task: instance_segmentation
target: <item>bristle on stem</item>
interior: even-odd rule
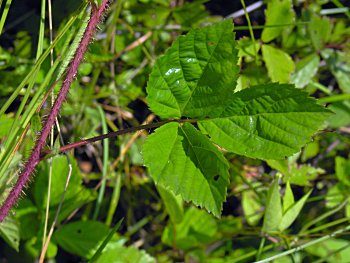
[[[28,183],[35,168],[38,164],[40,160],[40,155],[42,150],[46,143],[46,139],[50,133],[50,130],[53,125],[68,92],[70,86],[77,72],[78,67],[82,60],[89,44],[97,29],[98,23],[102,20],[104,12],[108,6],[108,0],[103,0],[102,4],[98,7],[92,4],[90,19],[79,45],[69,67],[61,89],[42,129],[30,156],[23,169],[15,185],[12,189],[7,198],[0,208],[0,222],[2,222],[10,210],[17,201],[23,189]]]

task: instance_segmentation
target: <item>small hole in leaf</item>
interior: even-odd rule
[[[213,181],[218,181],[218,180],[220,176],[219,175],[215,175],[213,179],[215,180]]]
[[[78,229],[77,232],[79,234],[81,234],[82,230],[81,232],[81,229]]]

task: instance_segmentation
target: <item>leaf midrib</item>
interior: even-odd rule
[[[189,139],[187,135],[187,134],[182,127],[179,127],[182,131],[188,142],[191,147],[192,152],[193,152],[198,163],[200,167],[200,170],[203,176],[204,177],[206,178],[203,173],[202,171],[204,171],[204,168],[199,159],[197,156],[196,151],[193,150],[193,148],[195,148]],[[215,198],[209,183],[208,180],[205,179],[205,181],[206,181],[211,194],[211,196],[214,201],[215,206],[218,212],[219,211],[220,213],[220,207],[218,210],[218,207],[216,205]],[[213,152],[209,149],[205,149],[207,150],[211,152]],[[189,156],[188,158],[190,158]]]
[[[198,87],[198,83],[200,82],[203,77],[203,73],[207,68],[213,56],[214,53],[215,55],[215,52],[220,43],[221,39],[223,38],[224,32],[221,32],[221,35],[218,41],[217,42],[217,46],[216,44],[215,48],[207,61],[206,65],[205,66],[202,71],[201,77],[198,80],[195,87],[194,88],[191,92],[189,97],[185,103],[183,107],[181,107],[181,115],[183,114],[185,109],[187,106],[189,102],[192,97],[193,94]],[[178,52],[180,55],[180,44],[179,42],[178,48]],[[206,35],[206,42],[207,40],[207,33]],[[194,52],[196,55],[197,58],[197,55],[194,50]],[[180,62],[180,57],[179,60]],[[194,36],[195,38],[195,35]],[[207,46],[207,43],[206,44]]]

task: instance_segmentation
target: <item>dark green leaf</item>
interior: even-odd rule
[[[20,235],[18,222],[13,218],[11,216],[7,216],[7,217],[0,225],[0,235],[6,242],[6,243],[18,252],[19,250]]]
[[[78,222],[69,223],[64,225],[54,233],[54,240],[65,250],[73,254],[78,255],[84,258],[88,258],[92,257],[108,234],[110,230],[106,225],[96,221],[76,221]]]

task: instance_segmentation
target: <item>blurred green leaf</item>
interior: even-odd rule
[[[7,116],[7,115],[4,115],[0,116],[0,128],[1,126],[0,133],[0,138],[4,137],[4,136],[8,135],[9,132],[13,123],[13,119]]]
[[[289,82],[291,74],[294,71],[295,67],[294,63],[290,56],[282,50],[269,45],[263,45],[262,48],[263,59],[264,59],[270,79],[274,82],[287,83]]]
[[[327,259],[327,262],[332,263],[347,262],[350,257],[350,243],[348,240],[342,239],[332,239],[310,246],[305,249],[309,254],[317,256],[321,259]]]
[[[263,215],[262,206],[261,202],[260,202],[259,198],[254,191],[250,190],[242,192],[242,205],[244,213],[246,219],[248,224],[252,226],[256,226],[259,222]]]
[[[311,40],[316,50],[320,50],[324,45],[324,44],[328,42],[330,35],[331,31],[331,27],[329,19],[325,17],[321,17],[315,14],[311,14],[311,19],[308,25],[308,28]]]
[[[19,226],[19,222],[15,219],[12,217],[8,216],[0,225],[0,234],[1,238],[5,240],[5,242],[18,252],[19,250],[20,235]]]
[[[164,187],[161,185],[157,185],[157,189],[163,201],[170,218],[172,222],[176,224],[181,222],[182,221],[184,212],[183,213],[183,208],[181,196],[177,195],[175,195],[172,191],[168,190]]]
[[[295,71],[292,75],[291,78],[292,82],[296,85],[297,88],[302,88],[309,84],[310,80],[315,76],[318,70],[320,59],[318,55],[316,54],[312,54],[308,56],[297,62]]]
[[[192,207],[186,210],[184,218],[180,224],[169,224],[165,229],[162,236],[162,242],[169,246],[175,244],[177,248],[187,250],[193,248],[202,244],[207,244],[215,240],[215,235],[217,231],[217,225],[215,221],[214,217],[203,211]]]
[[[337,128],[346,126],[350,124],[350,105],[349,101],[343,101],[345,102],[340,102],[332,103],[328,108],[334,112],[335,114],[331,117],[327,119],[328,126],[332,128]]]
[[[109,228],[105,224],[95,221],[79,221],[70,223],[64,225],[54,233],[54,239],[62,248],[68,252],[82,257],[88,259],[93,256],[97,249],[109,232]]]
[[[285,193],[283,197],[283,213],[284,213],[290,208],[294,205],[295,201],[294,200],[294,195],[293,193],[289,182],[286,183]]]
[[[109,246],[102,254],[96,262],[99,263],[106,263],[104,262],[113,263],[131,263],[129,262],[136,263],[155,263],[156,261],[155,259],[148,254],[143,250],[140,250],[135,247],[131,246],[127,247],[123,246],[120,244],[116,243]]]
[[[318,154],[320,150],[319,143],[318,141],[314,141],[309,143],[304,147],[301,158],[302,162],[304,162],[309,159],[314,157]]]
[[[339,156],[336,156],[335,159],[335,167],[336,175],[339,181],[340,182],[348,186],[350,186],[350,162],[349,160]]]
[[[266,201],[266,205],[263,224],[262,231],[268,233],[270,233],[275,232],[279,230],[279,226],[281,222],[282,218],[282,208],[280,196],[279,185],[279,178],[275,178],[272,184],[269,189],[268,194]]]
[[[265,27],[262,33],[261,39],[265,42],[269,42],[279,36],[282,32],[282,31],[286,29],[283,25],[284,25],[290,24],[294,22],[294,18],[295,14],[292,8],[292,0],[269,0],[267,4],[267,10],[265,11],[266,21],[265,26],[276,26],[281,25],[283,26],[277,27]]]
[[[279,224],[279,230],[282,231],[286,230],[289,226],[293,223],[300,213],[304,205],[312,191],[311,189],[310,191],[299,200],[290,207],[285,211]]]
[[[173,15],[176,21],[180,24],[184,26],[189,26],[193,27],[195,25],[200,21],[208,16],[208,12],[206,10],[204,5],[202,4],[207,2],[210,0],[195,0],[195,1],[188,3],[190,2],[186,2],[181,6],[177,7],[173,12]]]

